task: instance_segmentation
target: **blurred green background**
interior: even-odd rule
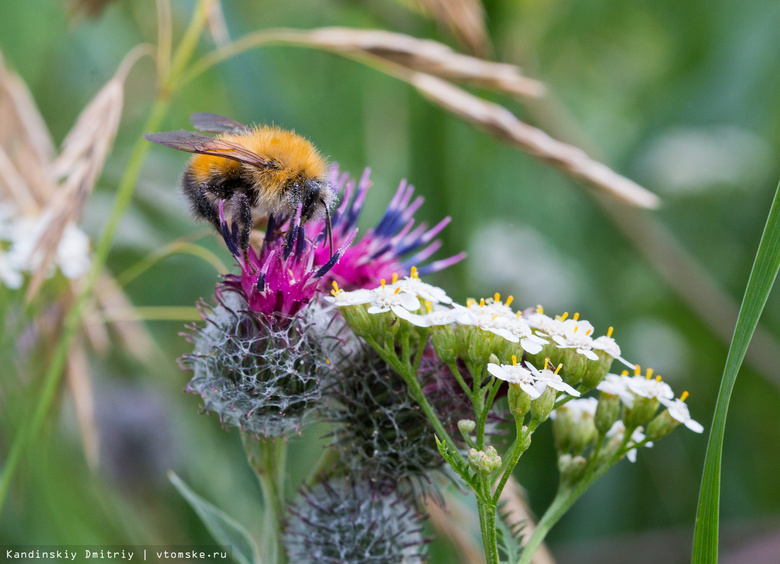
[[[689,390],[691,415],[706,426],[705,437],[681,429],[640,455],[636,464],[620,463],[577,503],[547,539],[558,562],[685,562],[689,556],[704,450],[727,347],[734,318],[697,289],[701,281],[674,267],[662,275],[677,248],[734,302],[740,300],[778,177],[775,155],[780,151],[780,60],[777,56],[778,2],[709,0],[639,2],[543,0],[485,0],[485,8],[494,59],[516,64],[549,87],[545,100],[526,103],[482,92],[558,138],[575,144],[661,196],[664,206],[633,224],[630,210],[592,198],[592,191],[425,101],[409,85],[333,54],[292,47],[259,48],[218,65],[177,94],[163,129],[187,128],[189,113],[208,110],[245,122],[275,123],[303,134],[354,176],[370,165],[374,183],[363,218],[364,229],[376,222],[402,177],[408,179],[427,200],[417,217],[430,222],[452,215],[439,258],[467,249],[468,260],[431,278],[459,300],[501,292],[525,306],[544,304],[546,313],[579,312],[602,333],[612,324],[625,357],[655,369],[679,392]],[[199,415],[199,398],[181,393],[189,375],[179,370],[175,359],[188,350],[180,321],[147,322],[158,351],[144,364],[117,348],[91,357],[100,447],[100,467],[88,468],[67,393],[34,450],[24,461],[0,521],[0,544],[186,544],[210,542],[204,529],[164,476],[169,468],[259,536],[262,527],[260,490],[243,457],[238,433],[224,433],[215,417]],[[0,51],[29,87],[57,143],[134,44],[156,41],[156,14],[153,0],[111,1],[99,17],[69,16],[69,5],[59,0],[1,3]],[[733,396],[724,451],[722,494],[723,562],[777,562],[778,553],[746,552],[778,543],[780,454],[770,447],[780,439],[778,411],[780,304],[771,297],[762,323],[767,337],[754,345]],[[157,248],[201,229],[205,244],[228,263],[229,255],[188,213],[177,183],[187,156],[155,146],[148,155],[135,195],[110,254],[109,269],[117,275]],[[458,48],[451,34],[402,2],[333,0],[223,1],[224,16],[232,39],[266,27],[308,28],[331,25],[380,28],[438,40]],[[119,136],[83,218],[84,229],[97,238],[155,95],[154,64],[146,57],[129,75]],[[189,306],[214,292],[214,268],[194,257],[181,255],[166,259],[124,288],[135,306]],[[553,497],[557,477],[549,427],[540,433],[516,473],[539,515]],[[35,392],[40,374],[8,375],[2,377],[1,448],[6,454],[16,425],[6,405]],[[293,471],[314,462],[321,431],[315,428],[293,442]],[[194,2],[173,0],[174,38],[178,40],[192,13]],[[453,561],[445,541],[431,546],[432,562]],[[705,321],[689,296],[699,296],[715,321]],[[612,219],[616,216],[628,219],[621,230]],[[198,52],[214,48],[207,37]],[[687,299],[673,288],[687,288]]]

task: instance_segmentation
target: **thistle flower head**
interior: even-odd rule
[[[321,279],[329,272],[344,254],[356,235],[356,229],[344,235],[339,242],[341,246],[334,253],[321,263],[317,263],[318,250],[307,238],[307,232],[301,225],[301,207],[295,216],[278,221],[274,216],[270,217],[261,249],[258,254],[251,246],[244,251],[239,243],[240,231],[236,218],[229,226],[224,214],[223,201],[219,202],[221,233],[228,248],[240,267],[241,272],[237,275],[226,275],[218,290],[218,295],[227,288],[242,294],[251,310],[265,317],[272,317],[278,322],[284,324],[294,316],[314,297]],[[286,225],[286,234],[278,230]]]
[[[290,517],[285,529],[284,542],[291,562],[303,564],[337,563],[343,564],[399,562],[410,563],[423,562],[427,540],[423,537],[421,519],[408,497],[397,492],[380,493],[368,481],[340,482],[324,483],[302,493],[302,498],[290,511]]]
[[[424,263],[442,246],[441,242],[435,239],[450,221],[448,216],[430,229],[423,222],[415,227],[414,215],[425,200],[420,196],[412,200],[414,187],[402,181],[396,193],[378,224],[366,232],[356,244],[346,249],[340,260],[324,276],[324,287],[330,287],[333,281],[346,290],[373,287],[379,279],[390,280],[394,272],[403,277],[411,272],[412,266]],[[332,184],[337,191],[343,194],[340,206],[332,214],[332,231],[334,248],[344,245],[354,231],[371,183],[369,179],[370,169],[366,168],[358,183],[350,179],[348,173],[341,173],[335,164],[331,173]],[[306,231],[314,236],[315,265],[324,265],[328,260],[328,250],[318,244],[324,240],[324,223],[320,220],[306,224]],[[465,253],[460,253],[451,257],[426,264],[419,269],[420,275],[441,270],[465,258]]]

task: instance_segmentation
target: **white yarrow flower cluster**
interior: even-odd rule
[[[525,313],[524,317],[528,324],[536,330],[537,334],[549,337],[560,349],[573,349],[579,354],[593,361],[598,361],[599,357],[594,350],[600,350],[629,367],[634,368],[633,364],[624,359],[621,355],[621,349],[611,335],[612,331],[611,327],[606,335],[593,339],[594,327],[590,322],[580,318],[578,313],[572,318],[568,318],[568,314],[555,318],[548,317],[538,308]]]
[[[579,397],[580,393],[564,382],[558,374],[548,369],[540,370],[528,363],[501,365],[488,362],[487,369],[490,374],[499,379],[512,384],[517,384],[533,399],[539,398],[547,387],[563,392],[575,397]]]

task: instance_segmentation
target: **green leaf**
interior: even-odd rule
[[[180,478],[174,472],[170,471],[167,476],[171,482],[195,511],[205,526],[217,542],[222,545],[230,547],[233,558],[241,564],[258,564],[260,561],[258,548],[252,538],[243,526],[218,508],[205,500],[197,494]]]
[[[459,453],[453,453],[448,449],[447,444],[439,439],[438,436],[434,435],[439,452],[443,459],[450,464],[450,465],[476,492],[476,484],[473,478],[469,474],[469,468],[465,463]]]
[[[523,522],[507,523],[507,521],[510,517],[507,513],[504,508],[505,503],[502,503],[498,509],[496,524],[497,524],[497,539],[499,547],[506,559],[501,561],[507,564],[518,564],[522,550],[522,544],[523,536],[522,531],[525,525]]]
[[[728,354],[719,392],[707,448],[696,519],[692,563],[699,564],[718,562],[718,549],[720,474],[723,442],[729,401],[739,370],[780,267],[780,186],[778,186],[750,275]]]

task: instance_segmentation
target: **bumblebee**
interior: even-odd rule
[[[214,137],[184,130],[145,134],[144,139],[158,144],[195,154],[188,163],[182,178],[182,189],[191,204],[194,214],[208,221],[220,232],[219,202],[227,199],[240,228],[239,243],[244,251],[248,249],[254,214],[295,218],[300,211],[300,224],[324,215],[326,222],[326,236],[332,252],[331,218],[330,210],[335,200],[335,194],[327,179],[328,163],[311,143],[296,133],[273,126],[247,126],[228,118],[210,113],[193,113],[190,118],[192,125],[200,131],[218,134]]]

